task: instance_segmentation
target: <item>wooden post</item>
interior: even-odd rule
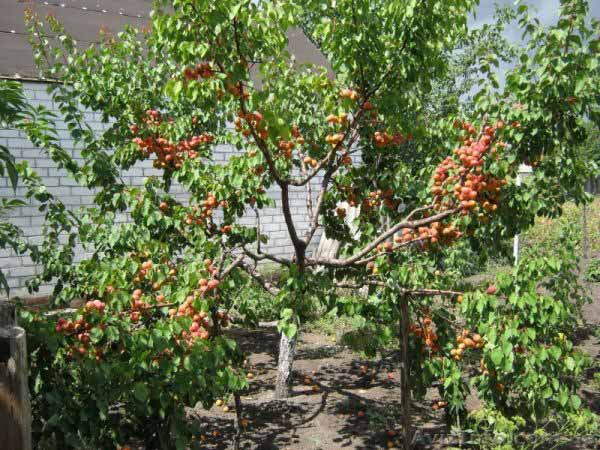
[[[587,215],[587,204],[584,202],[582,210],[582,231],[583,237],[582,235],[583,258],[586,262],[589,258],[589,240],[588,236]]]
[[[588,235],[587,212],[587,203],[584,202],[582,209],[582,246],[584,263],[586,263],[589,258],[589,240]],[[591,180],[587,180],[583,189],[587,192],[593,193],[593,189],[591,184]]]
[[[14,302],[0,301],[0,448],[7,450],[32,450],[31,431],[31,408],[28,387],[28,372],[26,342],[26,335],[24,330],[16,325],[16,310]]]
[[[399,332],[401,348],[400,363],[400,379],[402,419],[402,424],[403,450],[411,450],[413,435],[411,425],[411,400],[410,383],[409,379],[410,375],[409,356],[409,324],[410,320],[409,315],[409,300],[406,295],[402,295],[399,300],[400,314]]]

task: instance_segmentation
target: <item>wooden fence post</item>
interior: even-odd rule
[[[405,295],[400,295],[399,300],[400,317],[399,324],[399,335],[401,347],[400,362],[400,385],[401,407],[402,439],[402,450],[411,450],[413,446],[413,433],[411,419],[411,399],[410,376],[409,345],[409,331],[410,321],[409,298]]]
[[[8,450],[32,450],[31,431],[31,408],[28,387],[28,372],[25,330],[16,325],[16,308],[14,303],[9,301],[0,301],[0,448]]]

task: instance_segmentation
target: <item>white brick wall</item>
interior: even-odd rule
[[[51,159],[31,144],[23,132],[9,129],[0,129],[0,143],[8,147],[18,160],[27,160],[42,178],[51,193],[59,197],[64,204],[74,210],[82,206],[92,204],[93,192],[79,186],[69,178],[64,170],[59,170]],[[293,249],[280,208],[280,193],[278,187],[272,187],[268,193],[276,202],[276,208],[265,208],[260,215],[263,232],[269,236],[269,243],[263,248],[281,255],[290,255]],[[9,250],[0,250],[0,266],[7,277],[12,295],[26,295],[25,281],[39,271],[27,256],[18,256]],[[1,218],[21,227],[28,239],[35,243],[41,243],[43,216],[32,201],[25,206],[16,209],[6,218]],[[290,190],[290,202],[298,228],[298,232],[302,234],[308,225],[305,200],[305,187]],[[42,104],[52,110],[55,109],[44,83],[24,82],[24,92],[33,105]],[[161,173],[152,167],[150,161],[143,161],[123,174],[123,179],[133,185],[141,185],[145,177]],[[65,149],[70,149],[74,157],[79,157],[64,123],[57,121],[58,134]],[[86,120],[94,130],[103,130],[107,126],[101,123],[100,115],[96,113],[85,113]],[[228,156],[237,151],[232,147],[220,146],[215,153],[215,161],[226,161]],[[0,197],[11,197],[15,195],[5,176],[0,181]],[[173,195],[180,200],[186,199],[184,190],[174,186]],[[256,222],[253,213],[241,219],[243,224],[252,225]],[[320,231],[313,239],[311,251],[315,249],[319,242]],[[24,188],[18,188],[15,196],[24,200]],[[315,176],[313,192],[315,196],[320,180]],[[44,286],[39,293],[43,294],[49,292],[52,286]],[[79,249],[78,259],[85,257]]]

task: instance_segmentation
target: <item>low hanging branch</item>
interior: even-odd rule
[[[403,295],[420,296],[455,296],[462,295],[463,292],[451,290],[437,289],[407,288],[394,289]],[[374,280],[364,280],[364,281],[355,283],[345,282],[339,282],[335,283],[335,287],[340,288],[355,289],[359,289],[366,286],[372,286],[383,287],[387,286],[386,282]]]

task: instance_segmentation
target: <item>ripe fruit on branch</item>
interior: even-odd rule
[[[409,135],[405,136],[400,133],[397,133],[393,135],[390,134],[386,131],[378,131],[374,133],[373,138],[376,147],[381,148],[391,145],[400,145],[411,139]]]
[[[208,193],[207,198],[201,202],[201,209],[197,206],[193,206],[190,212],[185,216],[184,222],[188,225],[196,224],[199,225],[206,225],[205,219],[213,216],[213,212],[216,208],[220,206],[224,208],[224,209],[228,207],[228,203],[224,200],[219,202],[213,193]]]
[[[184,75],[185,79],[189,81],[193,80],[197,80],[199,77],[204,79],[214,77],[214,71],[212,68],[211,64],[207,62],[204,62],[197,64],[195,68],[189,68],[189,67],[184,70]]]
[[[346,88],[341,90],[340,95],[341,98],[347,98],[353,101],[357,101],[359,97],[358,92],[357,92],[351,89]]]
[[[339,119],[338,116],[331,114],[326,117],[326,122],[330,123],[331,124],[335,124],[339,123]]]
[[[483,168],[496,132],[496,128],[489,126],[485,126],[483,135],[477,142],[468,137],[463,146],[454,150],[454,157],[448,157],[438,165],[433,176],[433,185],[431,190],[437,210],[459,206],[465,215],[474,210],[478,213],[477,217],[483,222],[487,222],[486,214],[492,213],[497,209],[502,187],[506,184],[506,180],[495,178],[485,173]],[[473,134],[473,124],[462,124],[469,134]]]
[[[156,168],[170,169],[172,170],[181,168],[185,156],[192,160],[199,156],[198,147],[204,144],[210,144],[215,138],[208,134],[194,135],[189,139],[185,139],[178,142],[173,142],[160,135],[160,130],[161,120],[157,111],[153,110],[148,110],[144,121],[146,128],[141,133],[147,137],[137,136],[131,141],[138,146],[143,157],[148,157],[152,154],[156,154],[156,159],[153,164]],[[139,125],[131,125],[129,130],[135,131],[136,136],[140,131]]]
[[[303,163],[313,168],[317,167],[318,165],[318,161],[313,158],[312,158],[309,156],[305,156],[303,159]]]
[[[334,146],[338,144],[343,141],[345,137],[343,133],[335,133],[337,134],[328,135],[326,136],[325,141],[333,146]]]
[[[432,327],[433,323],[430,316],[426,315],[423,320],[422,326],[418,326],[412,323],[409,327],[409,332],[417,337],[421,339],[426,348],[429,348],[431,352],[436,352],[440,350],[440,347],[437,343],[438,337],[435,331]]]
[[[369,101],[365,101],[362,106],[362,108],[366,111],[370,111],[374,109],[374,105]]]
[[[464,352],[469,349],[473,349],[482,348],[484,344],[482,337],[476,333],[471,336],[471,332],[465,329],[456,338],[457,347],[452,349],[449,354],[456,360],[460,360],[462,357]]]
[[[95,310],[99,312],[101,315],[104,311],[105,307],[105,303],[99,300],[94,300],[92,301],[87,301],[85,305],[85,309],[87,312],[91,312]]]
[[[234,121],[236,131],[240,132],[244,136],[249,138],[252,134],[253,129],[261,139],[265,141],[268,137],[268,127],[262,114],[257,111],[245,113],[241,110],[237,112],[237,116]]]

